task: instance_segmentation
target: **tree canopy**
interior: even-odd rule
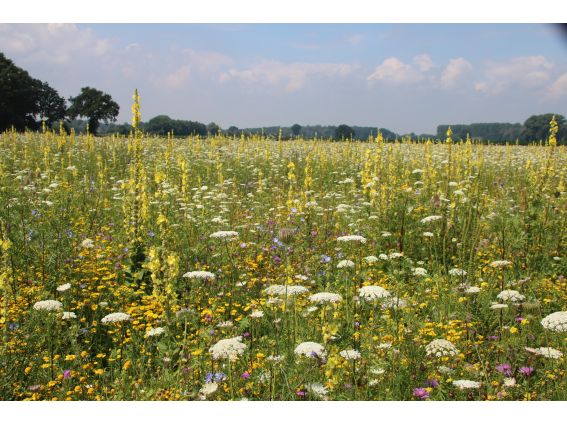
[[[68,116],[72,119],[80,116],[88,118],[89,131],[96,135],[101,120],[107,123],[111,121],[115,122],[119,112],[119,105],[112,99],[110,95],[96,89],[89,87],[83,87],[79,96],[69,98],[71,105],[68,110]]]
[[[355,136],[355,131],[349,126],[345,124],[341,124],[336,128],[335,133],[335,139],[339,140],[346,139],[353,139]]]
[[[563,142],[567,141],[567,126],[565,117],[559,114],[548,113],[546,114],[532,116],[527,119],[524,124],[521,131],[521,139],[528,141],[543,141],[548,139],[550,123],[554,115],[559,128],[557,136],[557,141]]]

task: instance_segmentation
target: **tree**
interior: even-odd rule
[[[0,131],[3,131],[13,126],[18,130],[23,130],[26,128],[36,128],[35,116],[39,111],[39,89],[41,82],[31,77],[28,72],[18,67],[9,59],[8,59],[0,52]]]
[[[220,126],[217,124],[213,122],[212,122],[207,125],[207,130],[209,134],[213,136],[218,134],[220,130]]]
[[[355,133],[353,129],[349,126],[345,124],[341,124],[336,128],[335,133],[335,139],[338,140],[347,139],[351,139],[355,137]]]
[[[71,119],[81,116],[88,118],[89,130],[91,133],[96,134],[101,120],[107,123],[110,121],[115,122],[119,112],[119,106],[116,102],[112,100],[111,96],[91,87],[83,87],[79,96],[69,98],[71,105],[67,112]]]
[[[53,122],[64,119],[66,115],[66,101],[60,96],[56,90],[51,87],[45,82],[40,84],[39,91],[38,108],[40,117],[45,120],[48,127],[52,126]]]
[[[523,142],[533,142],[547,139],[549,134],[549,123],[554,115],[559,128],[559,131],[556,137],[558,142],[567,140],[567,126],[565,117],[559,114],[547,113],[549,114],[536,115],[529,117],[525,122],[521,130],[520,137]]]
[[[298,124],[295,124],[291,126],[291,130],[293,135],[295,136],[299,136],[301,134],[302,126]]]
[[[230,126],[227,131],[227,134],[230,136],[238,136],[240,133],[240,131],[238,127],[234,126]]]

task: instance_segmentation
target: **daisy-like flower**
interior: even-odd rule
[[[350,260],[343,260],[338,263],[337,268],[341,269],[342,268],[354,268],[355,266],[354,262]]]
[[[477,389],[481,387],[481,383],[476,381],[466,380],[455,380],[454,382],[453,380],[453,385],[460,389],[464,390],[465,389]]]
[[[435,339],[428,344],[425,348],[427,355],[437,357],[446,357],[446,356],[450,357],[455,356],[459,354],[459,350],[449,341],[444,339]]]
[[[372,286],[365,286],[359,289],[358,293],[361,298],[367,301],[371,301],[380,300],[390,297],[391,295],[386,289],[380,286],[376,286],[370,285]]]
[[[433,215],[424,218],[419,221],[423,224],[425,224],[430,223],[436,221],[441,220],[443,217],[439,215]]]
[[[92,239],[86,238],[81,242],[81,246],[84,248],[91,249],[89,248],[94,248],[94,242]]]
[[[62,317],[60,317],[64,320],[68,320],[73,319],[77,317],[75,313],[73,312],[63,312]]]
[[[238,237],[239,233],[235,231],[218,231],[211,234],[210,237],[214,239],[229,240]]]
[[[37,311],[57,311],[61,309],[62,307],[62,303],[58,301],[54,300],[42,300],[44,301],[40,301],[36,302],[33,306],[33,309]]]
[[[192,271],[184,274],[183,277],[192,279],[196,279],[208,281],[211,280],[215,280],[216,276],[212,273],[207,271]]]
[[[162,327],[155,327],[157,328],[152,328],[147,331],[145,335],[146,338],[148,338],[161,335],[161,334],[165,333],[165,329]]]
[[[417,267],[413,269],[413,275],[415,276],[424,277],[422,276],[427,276],[427,271],[425,268]]]
[[[551,314],[542,319],[541,323],[544,328],[556,332],[567,332],[567,311],[558,311]]]
[[[324,346],[318,343],[309,341],[307,342],[302,342],[295,348],[294,353],[299,356],[302,356],[310,358],[312,357],[325,358],[326,352]]]
[[[531,353],[547,358],[553,359],[557,359],[562,358],[563,354],[561,351],[551,347],[543,347],[535,348],[525,347],[525,350]]]
[[[337,241],[342,242],[358,242],[362,244],[364,244],[368,241],[364,237],[357,235],[348,235],[346,236],[341,236],[337,238]]]
[[[512,264],[512,262],[507,260],[497,260],[490,263],[490,266],[494,268],[503,268]]]
[[[348,350],[344,350],[339,353],[342,357],[348,360],[357,360],[361,358],[361,353],[358,351],[354,349],[346,349]]]
[[[213,354],[213,359],[227,359],[233,361],[237,359],[244,351],[247,347],[242,341],[242,336],[237,336],[237,337],[225,339],[220,340],[209,349],[209,352]]]
[[[67,283],[60,285],[55,289],[59,292],[64,292],[71,288],[71,284],[70,283]]]
[[[322,293],[317,293],[310,296],[309,299],[311,302],[319,304],[330,303],[337,303],[342,301],[342,296],[338,294],[326,292],[320,292]]]
[[[131,319],[131,315],[121,312],[116,312],[107,315],[101,319],[101,323],[105,324],[112,323],[119,323],[123,322],[128,321]]]
[[[518,291],[514,290],[504,290],[498,294],[496,298],[502,301],[507,302],[520,302],[524,300],[525,296],[519,293]]]

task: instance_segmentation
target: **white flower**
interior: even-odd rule
[[[395,252],[391,253],[390,253],[388,257],[390,259],[397,259],[403,257],[403,253]]]
[[[453,373],[454,373],[454,369],[451,368],[443,365],[437,368],[438,371],[443,374],[449,375]]]
[[[62,303],[58,301],[54,300],[42,300],[44,301],[40,301],[36,302],[33,306],[33,309],[39,311],[56,311],[61,309],[62,307]]]
[[[364,258],[365,260],[368,264],[372,264],[378,261],[378,258],[375,256],[368,256]]]
[[[348,360],[357,360],[361,358],[361,353],[358,351],[354,349],[346,349],[348,350],[344,350],[339,353],[342,357]]]
[[[389,260],[389,259],[388,255],[381,253],[383,254],[379,254],[378,258],[381,260],[385,261]]]
[[[379,367],[375,367],[368,372],[373,375],[382,375],[387,371],[383,368]]]
[[[419,174],[423,173],[423,170],[419,169],[414,169],[412,172],[412,174]]]
[[[440,220],[444,217],[437,215],[432,215],[434,216],[429,216],[424,218],[420,220],[422,224],[424,224]]]
[[[423,231],[422,236],[430,238],[435,236],[434,235],[432,232],[424,232]]]
[[[358,292],[359,296],[364,299],[368,301],[380,300],[386,298],[390,297],[391,295],[386,289],[380,286],[365,286],[360,288]]]
[[[230,321],[225,321],[221,322],[216,326],[219,328],[228,328],[234,326],[233,322],[229,320]]]
[[[184,274],[183,277],[192,279],[209,280],[215,280],[215,276],[213,273],[206,271],[192,271]]]
[[[60,285],[55,289],[59,292],[64,292],[71,288],[71,284],[70,283],[67,283]]]
[[[263,291],[267,294],[270,295],[286,296],[293,296],[308,292],[308,290],[306,287],[299,285],[293,285],[289,286],[285,285],[272,285],[267,288]]]
[[[512,264],[512,262],[507,260],[497,260],[490,263],[490,266],[494,268],[502,268],[508,266]]]
[[[342,301],[342,299],[341,295],[333,293],[325,292],[320,292],[322,293],[317,293],[312,295],[309,297],[310,301],[318,304],[331,303],[337,303]]]
[[[558,311],[560,312],[555,312],[549,315],[542,319],[541,323],[544,328],[552,331],[559,332],[567,332],[567,311]]]
[[[302,342],[295,348],[294,353],[299,356],[325,358],[326,354],[325,348],[320,343],[310,342]]]
[[[453,380],[453,385],[460,389],[477,389],[481,387],[481,383],[476,381],[466,380],[455,380],[454,382]]]
[[[474,286],[466,288],[464,292],[471,295],[479,293],[481,290],[481,288],[476,286]]]
[[[417,267],[413,269],[413,275],[416,276],[426,276],[427,274],[427,270],[423,268],[419,267]]]
[[[266,361],[271,363],[276,364],[282,362],[284,358],[282,355],[271,355],[266,358]]]
[[[338,263],[337,268],[341,269],[342,268],[354,268],[355,266],[354,262],[350,260],[343,260]]]
[[[520,302],[524,300],[525,296],[520,294],[518,291],[514,290],[504,290],[497,295],[497,298],[505,302],[509,301],[510,302]]]
[[[238,356],[242,354],[247,347],[244,343],[241,342],[242,338],[241,336],[237,336],[237,337],[225,339],[220,340],[209,349],[213,356],[213,359],[227,359],[231,361],[236,360]]]
[[[85,248],[89,249],[94,247],[94,242],[92,239],[86,238],[88,239],[84,239],[81,243],[81,245],[84,249]]]
[[[314,395],[319,398],[324,398],[328,393],[327,389],[321,384],[319,383],[314,383],[312,384],[308,384],[306,385],[306,389]]]
[[[307,276],[300,274],[296,274],[294,277],[297,279],[305,281],[309,279]]]
[[[253,310],[249,317],[254,319],[256,318],[260,318],[264,316],[264,315],[263,311],[259,310]]]
[[[383,238],[387,238],[391,236],[392,235],[391,232],[386,231],[382,231],[381,234],[381,235]]]
[[[166,331],[165,330],[163,327],[155,327],[157,328],[152,328],[147,331],[145,335],[146,338],[148,338],[161,335],[162,334]]]
[[[457,268],[452,268],[454,269],[450,269],[448,273],[453,276],[466,276],[467,274],[467,272],[461,269]]]
[[[358,235],[349,235],[345,236],[342,236],[337,238],[337,241],[342,242],[348,242],[352,241],[359,242],[362,244],[364,244],[367,242],[366,238],[363,237]]]
[[[515,378],[511,377],[512,378],[505,378],[503,384],[504,387],[509,387],[507,388],[513,387],[516,385],[516,381]]]
[[[118,323],[126,321],[128,321],[132,318],[128,314],[121,312],[116,312],[107,315],[103,318],[101,319],[101,323],[105,324],[110,323]]]
[[[455,356],[459,354],[459,350],[449,341],[444,339],[435,339],[428,344],[425,348],[427,355],[438,357],[451,356]]]
[[[75,313],[73,312],[63,312],[62,317],[63,320],[67,320],[76,318],[77,317]]]
[[[531,353],[542,356],[546,358],[557,359],[561,358],[564,354],[560,351],[551,347],[543,347],[535,348],[525,347],[525,350]]]
[[[388,349],[392,347],[392,343],[382,343],[376,346],[378,347],[376,348],[381,349]]]
[[[212,238],[229,240],[238,237],[239,233],[235,231],[219,231],[217,232],[213,233],[209,236]]]
[[[508,306],[507,304],[493,303],[492,303],[490,307],[491,309],[495,310],[499,310],[503,309],[508,308]]]
[[[387,308],[395,308],[393,309],[399,308],[403,308],[407,306],[407,302],[405,300],[398,297],[390,297],[392,298],[387,298],[383,301],[382,305]]]
[[[200,398],[201,400],[205,400],[207,397],[217,391],[219,385],[215,382],[211,382],[209,383],[205,383],[199,392]]]

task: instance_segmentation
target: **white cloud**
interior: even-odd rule
[[[284,84],[286,91],[291,92],[296,91],[304,87],[308,79],[315,76],[334,77],[343,77],[348,75],[358,67],[352,64],[330,63],[283,63],[276,61],[266,61],[246,69],[240,70],[235,68],[231,68],[220,76],[220,81],[225,82],[231,80],[239,80],[246,83],[261,83],[275,86]]]
[[[451,59],[449,63],[442,72],[440,81],[443,88],[450,88],[454,87],[464,74],[472,70],[472,65],[462,57],[458,57],[460,58]]]
[[[379,66],[378,65],[372,74],[367,77],[367,81],[372,84],[374,82],[378,81],[395,84],[413,84],[423,79],[423,76],[416,70],[412,66],[401,61],[395,57],[386,58]]]
[[[429,55],[425,54],[414,56],[413,61],[418,67],[421,72],[426,72],[430,70],[433,66],[434,65],[432,60]]]
[[[554,67],[553,63],[548,60],[543,56],[528,56],[526,57],[515,57],[505,62],[489,63],[486,68],[484,77],[484,81],[477,82],[475,85],[476,90],[482,92],[490,94],[497,94],[509,88],[535,88],[540,87],[549,82]]]
[[[358,34],[353,34],[347,37],[346,42],[352,46],[358,46],[365,38],[366,37],[362,34],[360,34],[356,33]]]
[[[555,98],[559,98],[567,96],[567,73],[564,73],[558,77],[548,89],[547,93],[548,97]]]

